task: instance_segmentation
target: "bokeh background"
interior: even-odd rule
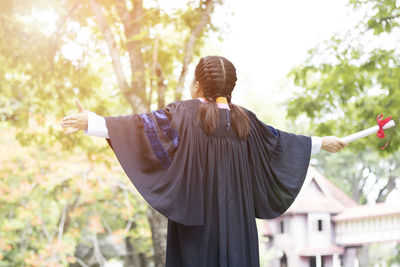
[[[195,0],[1,0],[0,8],[0,266],[163,266],[165,247],[165,220],[147,205],[124,174],[104,139],[86,136],[82,132],[65,135],[59,123],[64,116],[78,112],[74,101],[78,98],[85,108],[102,116],[147,112],[177,100],[187,99],[195,65],[201,56],[218,55],[227,57],[237,68],[238,80],[232,101],[253,110],[263,121],[281,129],[299,134],[323,136],[328,135],[344,136],[376,124],[376,114],[392,115],[398,124],[400,115],[400,2],[395,0],[287,0],[281,1]],[[341,153],[332,155],[322,152],[312,159],[311,163],[359,204],[385,202],[400,203],[399,187],[400,141],[398,130],[387,131],[389,146],[384,150],[378,149],[387,142],[371,136],[351,144]],[[370,245],[372,253],[366,248],[363,256],[369,266],[400,264],[399,243]],[[268,267],[268,256],[262,263]]]

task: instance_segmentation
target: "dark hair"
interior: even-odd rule
[[[202,124],[206,134],[210,135],[215,130],[218,120],[218,108],[215,100],[218,97],[226,97],[231,111],[231,118],[232,126],[239,138],[243,138],[247,136],[250,130],[249,119],[247,115],[242,108],[231,103],[231,94],[235,86],[237,80],[235,67],[230,61],[223,57],[217,56],[208,56],[201,58],[195,69],[195,81],[198,81],[202,85],[204,96],[208,102],[202,103],[199,108],[198,117]]]

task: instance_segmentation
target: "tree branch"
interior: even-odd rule
[[[165,80],[163,73],[162,68],[159,62],[157,62],[156,73],[158,81],[157,88],[157,92],[158,98],[157,96],[158,108],[160,109],[165,107],[165,96],[166,86],[164,82]]]
[[[117,45],[110,28],[106,21],[106,19],[102,9],[98,2],[95,0],[89,0],[92,10],[95,15],[98,24],[108,47],[109,51],[111,57],[119,88],[133,109],[145,109],[143,102],[134,95],[130,86],[129,86],[124,73]]]
[[[86,264],[83,260],[76,256],[75,257],[76,261],[83,267],[88,267],[90,266]]]
[[[158,79],[157,72],[158,54],[159,36],[157,36],[155,40],[155,43],[153,49],[152,63],[151,72],[150,86],[150,90],[148,98],[149,107],[151,105],[152,101],[152,94],[154,90],[155,84],[154,80],[156,80],[156,84]]]
[[[63,209],[58,229],[58,241],[59,243],[62,242],[63,235],[64,231],[64,227],[67,215],[67,212],[69,205],[68,201],[64,206]]]
[[[207,0],[205,4],[205,8],[198,24],[191,33],[191,34],[187,40],[184,52],[184,58],[182,64],[182,68],[177,87],[175,93],[175,101],[180,101],[182,98],[185,80],[187,74],[188,66],[192,60],[193,55],[194,51],[194,47],[197,41],[205,27],[210,21],[210,15],[213,11],[214,7],[214,0]]]
[[[106,260],[102,253],[101,252],[100,246],[97,238],[97,234],[96,233],[92,233],[92,240],[94,248],[94,255],[96,259],[100,266],[101,267],[103,267],[105,264]]]
[[[42,227],[42,231],[45,237],[47,238],[48,242],[51,242],[52,238],[49,234],[48,230],[47,229],[44,221],[42,216],[37,212],[36,213],[36,214],[42,222],[41,227]]]
[[[383,17],[378,19],[379,23],[383,23],[381,22],[386,21],[394,19],[400,17],[400,14],[397,14],[395,15]]]
[[[115,0],[116,6],[117,11],[124,25],[128,25],[132,22],[133,18],[131,13],[129,13],[126,5],[126,1],[124,0]]]
[[[376,201],[377,203],[384,202],[392,191],[396,188],[396,178],[394,175],[390,175],[388,180],[385,186],[379,190],[379,193],[376,199]]]
[[[132,12],[128,11],[125,0],[116,0],[116,8],[124,27],[125,36],[127,41],[127,49],[129,56],[132,77],[131,78],[131,87],[132,91],[130,97],[136,96],[134,105],[134,109],[140,112],[149,111],[149,105],[146,106],[147,102],[145,76],[145,66],[142,51],[141,53],[142,41],[137,39],[136,36],[141,32],[142,24],[142,20],[144,15],[143,4],[143,0],[135,0]]]
[[[109,26],[108,25],[105,17],[100,5],[98,4],[96,0],[89,0],[92,10],[95,15],[97,21],[101,31],[109,49],[110,55],[111,56],[119,87],[124,91],[128,91],[129,89],[128,82],[127,84],[125,76],[116,43],[113,36]]]

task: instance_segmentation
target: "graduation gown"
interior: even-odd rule
[[[245,139],[239,139],[232,128],[227,125],[230,110],[219,109],[219,122],[213,136],[206,135],[201,125],[197,123],[197,111],[202,102],[196,99],[170,103],[166,108],[143,114],[105,117],[110,138],[107,140],[128,177],[147,202],[155,209],[168,218],[166,267],[232,267],[259,266],[258,236],[255,218],[268,219],[276,217],[285,212],[295,199],[304,181],[309,164],[311,149],[311,138],[281,131],[263,123],[251,111],[244,109],[250,119],[250,133]]]

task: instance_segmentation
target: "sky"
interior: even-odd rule
[[[219,7],[212,19],[216,25],[229,25],[229,29],[225,31],[223,43],[216,40],[203,52],[211,54],[215,52],[228,58],[236,67],[238,75],[238,81],[236,91],[237,99],[233,99],[240,103],[252,93],[250,97],[259,99],[265,97],[264,101],[270,103],[281,102],[292,95],[288,83],[287,75],[293,67],[304,62],[308,50],[327,39],[336,33],[346,31],[355,18],[351,13],[351,8],[346,6],[347,0],[282,0],[278,1],[264,0],[231,0],[225,2],[223,7]]]

